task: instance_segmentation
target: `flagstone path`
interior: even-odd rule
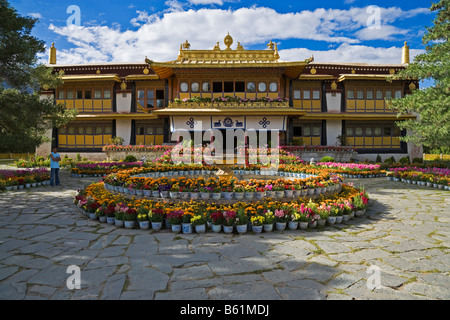
[[[267,300],[290,299],[450,299],[450,192],[396,182],[387,181],[383,178],[351,180],[357,185],[363,184],[371,197],[371,206],[365,217],[352,219],[347,223],[318,230],[277,232],[257,234],[233,235],[209,233],[198,235],[174,234],[167,230],[157,232],[120,229],[87,219],[76,210],[72,203],[76,190],[92,182],[94,178],[72,178],[64,170],[61,174],[62,187],[41,187],[0,194],[0,299],[182,299],[197,300],[210,299],[231,300],[236,299]],[[66,269],[73,264],[81,269],[81,289],[69,290],[65,284],[70,275]],[[378,269],[379,282],[375,281]]]

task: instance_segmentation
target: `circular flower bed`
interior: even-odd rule
[[[74,202],[83,214],[95,219],[122,227],[134,228],[138,226],[142,229],[150,229],[157,231],[161,229],[163,224],[174,232],[193,233],[197,228],[201,234],[207,230],[214,232],[231,232],[244,233],[251,230],[256,233],[264,231],[269,232],[274,230],[315,228],[329,224],[341,223],[362,215],[367,207],[368,203],[368,197],[364,190],[359,190],[345,184],[338,182],[339,189],[326,194],[318,194],[312,197],[295,197],[278,199],[269,197],[249,200],[225,199],[216,200],[212,199],[189,198],[185,199],[173,199],[137,197],[107,190],[103,182],[90,185],[75,197]],[[252,179],[245,181],[235,179],[233,183],[245,186],[258,184],[260,180]],[[128,179],[152,179],[151,183],[167,183],[167,178],[154,179],[150,178],[132,177]],[[174,185],[184,183],[192,183],[192,179],[181,177],[174,180]],[[211,177],[214,181],[228,186],[232,184],[231,178],[222,180]],[[213,180],[203,178],[205,186]],[[202,180],[195,179],[196,184]]]

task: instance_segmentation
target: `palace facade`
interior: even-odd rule
[[[411,114],[398,118],[396,112],[388,108],[386,100],[403,97],[419,86],[416,80],[403,80],[387,81],[387,77],[406,67],[409,62],[409,47],[405,44],[400,64],[378,64],[315,62],[313,58],[291,62],[281,61],[276,44],[271,41],[265,50],[247,50],[238,42],[236,47],[232,48],[234,41],[231,35],[226,35],[223,49],[219,42],[210,50],[192,50],[188,41],[180,45],[179,55],[175,60],[168,62],[156,62],[146,58],[145,62],[131,63],[109,63],[66,65],[56,64],[56,49],[52,44],[48,66],[61,75],[64,84],[60,87],[41,91],[42,97],[50,97],[69,108],[78,110],[77,119],[64,127],[54,129],[49,134],[61,153],[89,154],[90,158],[101,157],[102,146],[109,144],[113,137],[122,137],[127,145],[156,145],[176,143],[176,138],[172,134],[180,130],[209,132],[213,128],[225,133],[229,130],[254,130],[258,133],[263,131],[278,130],[280,145],[329,146],[340,146],[339,137],[346,137],[347,144],[356,147],[359,160],[369,159],[373,161],[378,154],[384,158],[394,156],[397,160],[403,156],[422,157],[421,148],[403,142],[398,139],[408,133],[398,129],[394,122],[417,117]],[[37,149],[37,154],[46,155],[50,152],[50,144],[45,144]]]

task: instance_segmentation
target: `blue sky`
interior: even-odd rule
[[[312,1],[258,0],[250,1],[228,0],[182,0],[148,1],[134,0],[124,1],[74,0],[48,1],[10,0],[10,4],[22,15],[30,15],[40,19],[32,34],[46,42],[48,48],[54,41],[58,51],[58,63],[131,62],[143,62],[146,55],[154,61],[167,61],[176,59],[180,44],[188,39],[194,49],[211,49],[219,40],[223,49],[223,40],[229,30],[235,41],[233,47],[239,42],[247,49],[264,49],[270,40],[277,42],[282,60],[299,61],[314,55],[316,62],[401,63],[401,47],[406,40],[410,46],[411,57],[425,51],[421,40],[426,26],[431,26],[434,13],[429,13],[430,1],[378,1],[352,0]],[[80,26],[68,24],[67,19],[73,14],[66,11],[70,5],[78,5],[81,13]],[[40,58],[44,61],[48,59],[47,53]]]

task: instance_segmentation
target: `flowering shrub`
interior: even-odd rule
[[[44,181],[49,180],[50,176],[50,171],[44,168],[38,168],[40,169],[14,170],[0,170],[0,190],[6,187],[11,186],[25,185],[27,183],[41,182]]]

